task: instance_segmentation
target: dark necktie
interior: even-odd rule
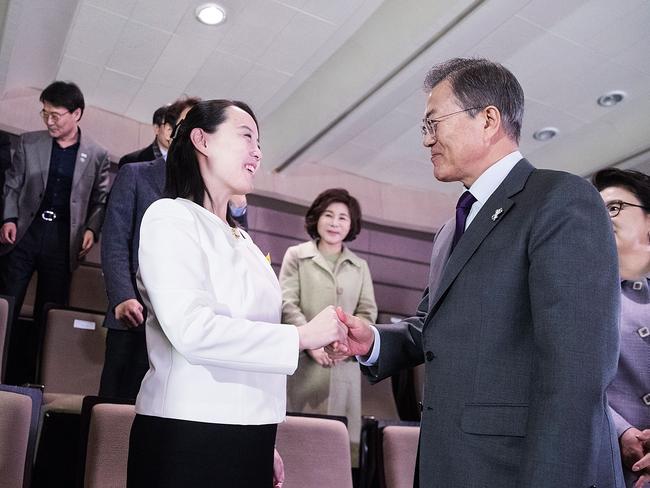
[[[465,228],[466,220],[472,206],[477,200],[469,191],[465,191],[459,198],[456,208],[456,225],[453,239],[451,249],[453,251],[464,232]]]

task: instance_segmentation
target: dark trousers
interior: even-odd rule
[[[271,488],[273,479],[273,458],[277,425],[233,425],[205,423],[140,415],[136,415],[131,431],[128,457],[127,488],[199,488],[203,487],[246,488]]]
[[[125,330],[107,329],[105,360],[101,378],[99,394],[101,396],[129,399],[134,399],[137,395],[142,380],[149,367],[145,335],[144,330]],[[144,324],[138,327],[143,328]]]
[[[48,303],[67,305],[69,297],[69,290],[71,274],[69,267],[69,222],[60,220],[46,222],[37,216],[24,236],[10,253],[3,257],[0,276],[0,294],[13,296],[15,300],[12,333],[9,344],[7,368],[7,381],[11,380],[15,383],[34,382],[35,361],[44,320],[43,307]],[[19,326],[18,318],[31,277],[36,270],[38,274],[34,311],[34,325],[31,330],[26,330],[26,325]]]

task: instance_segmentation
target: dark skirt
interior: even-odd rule
[[[217,424],[172,419],[141,415],[136,415],[130,434],[127,481],[127,488],[198,488],[202,487],[247,488],[271,488],[273,477],[273,458],[277,425],[239,425]]]

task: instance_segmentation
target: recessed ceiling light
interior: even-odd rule
[[[540,141],[547,141],[555,137],[559,132],[558,128],[552,127],[546,127],[536,131],[533,135],[533,139]]]
[[[619,103],[626,97],[626,93],[622,91],[611,91],[599,97],[597,100],[598,105],[605,107],[610,107],[615,105]]]
[[[195,13],[196,18],[202,23],[208,25],[217,25],[224,22],[226,18],[226,13],[224,8],[214,3],[208,3],[200,5],[196,8]]]

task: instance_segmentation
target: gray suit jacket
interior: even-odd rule
[[[616,431],[608,412],[605,390],[615,374],[618,355],[618,332],[619,294],[616,250],[609,219],[597,191],[583,179],[561,172],[536,170],[524,159],[517,164],[479,212],[450,256],[455,221],[446,223],[434,240],[429,286],[414,316],[395,326],[380,326],[381,346],[378,364],[364,372],[375,382],[403,368],[425,363],[425,385],[421,426],[419,476],[421,488],[479,487],[500,488],[614,488],[623,487]]]
[[[53,140],[46,130],[22,134],[11,165],[7,172],[3,193],[4,204],[2,221],[12,218],[17,219],[17,236],[16,243],[20,241],[33,221],[40,207],[47,183]],[[70,198],[70,268],[72,272],[77,266],[84,232],[87,228],[94,232],[95,238],[99,237],[104,215],[109,182],[109,168],[110,164],[107,151],[95,143],[87,136],[81,133]],[[7,254],[14,246],[0,244],[0,254]]]

